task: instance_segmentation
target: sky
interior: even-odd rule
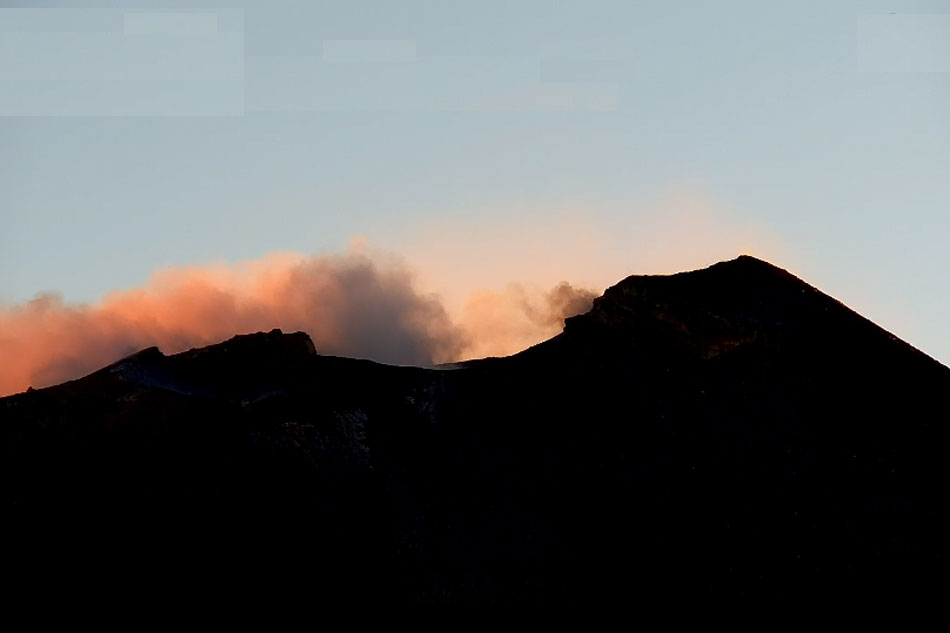
[[[420,292],[437,293],[450,314],[461,314],[479,292],[510,293],[512,286],[549,289],[562,280],[597,292],[631,274],[687,271],[747,252],[786,268],[944,363],[950,362],[950,287],[950,1],[622,1],[340,2],[149,2],[147,6],[86,2],[0,3],[0,310],[18,310],[41,293],[59,293],[62,307],[100,306],[110,294],[146,287],[168,269],[233,269],[283,253],[296,258],[365,255],[398,259]]]

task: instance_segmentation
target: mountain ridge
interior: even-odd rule
[[[168,356],[151,347],[73,382],[0,399],[0,426],[4,450],[2,498],[20,547],[13,563],[22,574],[102,564],[151,588],[168,575],[187,590],[215,592],[333,604],[650,606],[757,599],[933,599],[946,553],[947,512],[942,502],[950,390],[950,370],[785,270],[746,256],[703,269],[669,276],[631,276],[608,288],[587,314],[567,319],[563,333],[510,357],[460,362],[454,370],[395,366],[319,354],[306,333],[261,332]],[[132,521],[136,530],[114,530]]]

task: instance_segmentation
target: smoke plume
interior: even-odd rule
[[[0,307],[0,396],[74,379],[150,345],[157,345],[167,354],[217,342],[236,334],[281,328],[286,331],[304,330],[311,335],[320,353],[367,358],[394,364],[427,365],[487,355],[503,355],[515,352],[560,332],[565,317],[587,310],[595,293],[563,283],[548,291],[529,286],[511,285],[500,291],[481,291],[471,294],[460,314],[450,315],[439,296],[418,290],[412,271],[399,259],[375,253],[350,252],[332,256],[275,255],[241,265],[173,268],[159,272],[142,288],[113,293],[94,305],[70,305],[56,294],[43,294],[22,305]]]
[[[546,293],[536,287],[519,284],[510,284],[502,291],[498,292],[485,290],[471,293],[458,322],[467,336],[466,357],[472,357],[502,356],[521,350],[557,334],[562,330],[565,318],[583,313],[590,309],[593,299],[599,294],[591,290],[575,288],[567,282],[561,282]]]

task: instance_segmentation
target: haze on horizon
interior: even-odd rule
[[[204,2],[199,10],[157,1],[150,9],[86,9],[81,2],[55,2],[56,9],[0,8],[0,88],[0,365],[65,349],[52,376],[68,375],[69,358],[94,369],[134,344],[164,342],[167,351],[245,330],[315,323],[313,313],[261,293],[268,281],[330,279],[352,293],[364,287],[348,278],[369,260],[376,273],[358,278],[387,291],[342,304],[333,283],[309,287],[311,301],[338,303],[325,328],[345,323],[353,306],[390,310],[390,326],[427,314],[436,331],[385,340],[412,357],[415,343],[437,360],[511,350],[556,333],[564,311],[553,293],[563,281],[585,298],[630,274],[687,271],[748,252],[793,272],[942,362],[950,362],[950,298],[945,281],[950,265],[950,20],[945,2],[922,1],[745,2],[486,2],[474,4],[415,2]],[[182,330],[178,319],[210,298],[224,297],[229,318]],[[112,330],[119,316],[132,326]]]

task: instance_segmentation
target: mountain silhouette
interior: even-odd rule
[[[82,581],[90,568],[99,570],[118,594],[273,596],[294,604],[652,606],[757,600],[860,599],[936,599],[946,558],[946,463],[950,370],[781,268],[746,256],[696,271],[665,276],[631,276],[605,291],[588,313],[567,319],[563,333],[518,354],[432,368],[398,367],[319,354],[306,333],[259,332],[168,357],[151,347],[79,380],[0,399],[8,566],[25,587],[41,585],[52,591],[99,592]]]

